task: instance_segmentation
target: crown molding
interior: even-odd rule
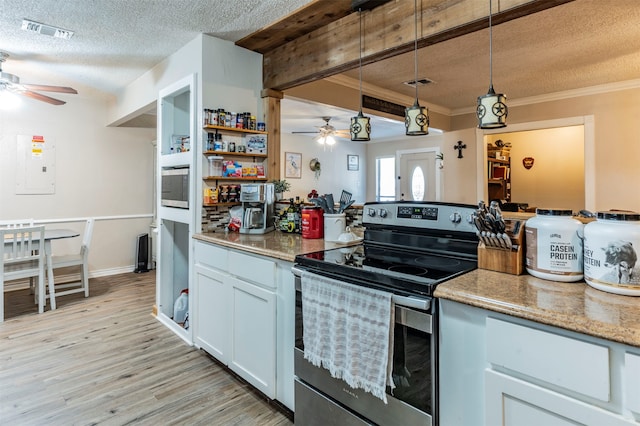
[[[640,79],[631,80],[581,88],[523,98],[508,100],[508,107],[514,107],[556,101],[588,96],[596,95],[613,92],[640,88]],[[476,107],[470,107],[460,108],[451,110],[451,116],[463,115],[475,113]]]

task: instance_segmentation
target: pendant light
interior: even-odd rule
[[[428,109],[419,105],[418,98],[418,70],[417,49],[418,29],[417,0],[414,0],[415,30],[414,53],[415,75],[414,86],[415,84],[415,100],[413,106],[409,107],[405,109],[405,119],[406,135],[411,136],[427,135],[429,123]]]
[[[363,115],[362,108],[362,10],[359,9],[360,30],[359,35],[360,44],[359,45],[359,101],[360,103],[359,112],[357,116],[351,118],[350,133],[352,141],[370,141],[371,126],[370,125],[370,118]]]
[[[506,127],[506,120],[508,113],[508,109],[506,105],[506,96],[503,94],[496,94],[493,87],[492,80],[492,0],[489,0],[489,23],[490,53],[489,57],[490,63],[490,86],[487,94],[477,98],[477,106],[476,113],[478,120],[478,127],[482,129],[493,129]]]

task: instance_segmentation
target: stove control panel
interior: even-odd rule
[[[451,230],[475,233],[472,216],[477,207],[472,205],[449,203],[427,202],[401,202],[371,202],[365,204],[364,209],[363,225],[371,224],[395,226],[405,226],[428,229]]]
[[[398,206],[397,211],[397,218],[423,219],[430,220],[438,220],[438,208],[434,207],[412,206]]]

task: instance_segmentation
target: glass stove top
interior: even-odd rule
[[[365,242],[359,245],[333,249],[296,256],[296,264],[312,269],[313,271],[332,278],[347,278],[353,280],[370,282],[371,286],[401,290],[403,292],[415,292],[426,295],[432,295],[434,289],[437,284],[460,274],[477,269],[477,260],[462,257],[446,256],[424,252],[377,246]]]

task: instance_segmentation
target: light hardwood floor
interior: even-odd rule
[[[114,425],[137,424],[170,425],[291,425],[290,413],[285,413],[247,384],[216,363],[205,353],[189,346],[158,322],[151,313],[155,295],[155,273],[124,274],[90,279],[90,297],[86,299],[79,294],[58,298],[58,310],[37,314],[37,307],[27,289],[5,293],[5,322],[0,324],[0,425]]]

